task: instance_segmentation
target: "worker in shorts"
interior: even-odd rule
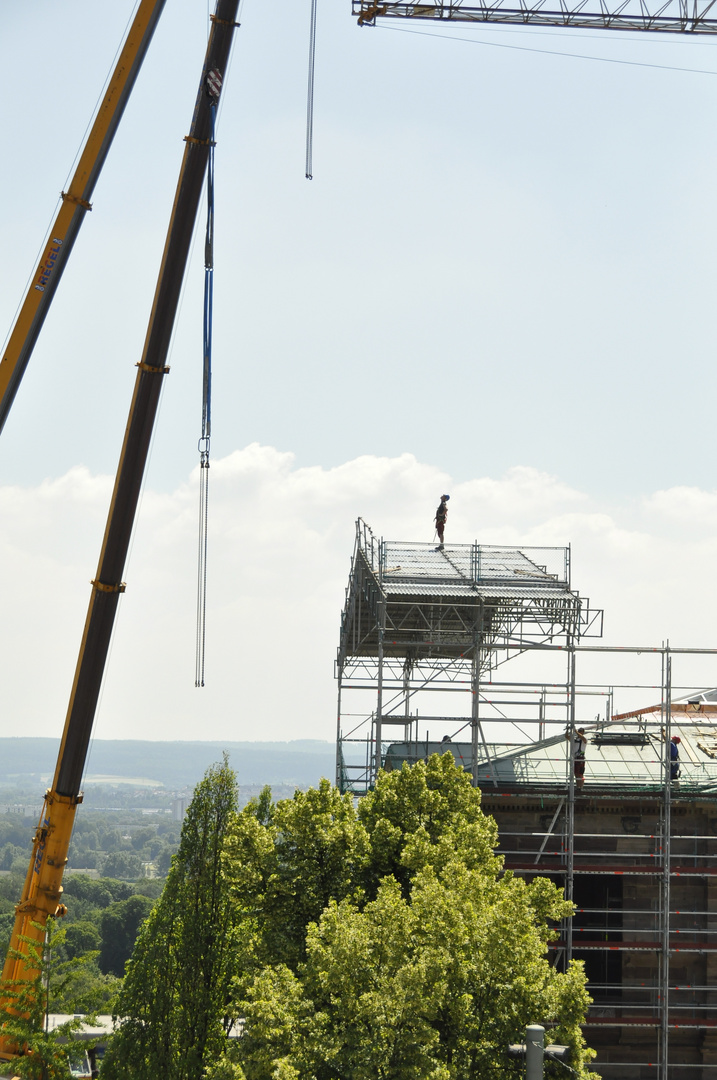
[[[435,521],[436,531],[438,535],[439,543],[438,551],[442,549],[444,545],[444,532],[447,516],[447,502],[451,497],[445,493],[441,498],[435,517]]]
[[[588,741],[585,732],[585,728],[580,727],[571,737],[570,729],[566,730],[565,737],[571,744],[571,755],[573,763],[573,771],[577,788],[581,790],[584,784],[585,764],[585,751]]]

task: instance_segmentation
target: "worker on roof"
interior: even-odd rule
[[[585,728],[581,727],[571,735],[570,727],[566,730],[565,737],[570,743],[571,756],[573,764],[573,772],[576,782],[577,789],[581,790],[584,784],[585,774],[585,750],[588,741],[585,732]]]
[[[679,736],[672,736],[670,744],[670,767],[671,771],[670,780],[676,780],[679,778],[680,772],[679,747],[681,740]]]
[[[447,516],[447,503],[450,498],[449,494],[443,494],[440,499],[440,502],[436,512],[435,519],[436,531],[438,535],[439,543],[438,550],[442,550],[444,545],[444,532]]]
[[[679,736],[675,735],[671,737],[669,744],[670,764],[670,780],[678,780],[680,773],[679,747],[681,740]],[[663,727],[662,732],[663,739],[667,738],[665,730]]]

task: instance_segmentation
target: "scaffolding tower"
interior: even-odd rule
[[[487,748],[481,713],[481,687],[505,661],[524,651],[560,642],[566,657],[565,687],[571,686],[572,644],[602,632],[602,614],[570,587],[570,547],[503,547],[474,544],[439,546],[377,539],[368,525],[359,518],[341,626],[336,669],[338,684],[337,785],[360,796],[371,788],[388,750],[386,735],[401,732],[416,761],[430,751],[430,729],[442,728],[448,741],[467,729],[470,733],[471,767],[476,781],[480,747]],[[571,722],[574,695],[567,693],[560,702],[563,724]]]
[[[584,960],[592,998],[584,1034],[599,1055],[592,1067],[606,1080],[717,1080],[717,690],[710,689],[717,650],[610,646],[591,642],[602,633],[602,614],[571,588],[569,548],[514,548],[474,545],[434,546],[382,541],[359,519],[342,623],[337,662],[338,687],[337,783],[358,796],[372,788],[378,771],[424,760],[434,752],[450,752],[482,790],[484,809],[496,817],[505,868],[524,876],[549,875],[576,905],[576,914],[558,929],[550,950],[553,964],[562,969],[573,958]],[[577,780],[569,747],[578,724],[587,728],[586,779]],[[613,673],[626,663],[651,665],[650,678],[618,683]],[[589,675],[608,662],[609,679],[578,681],[578,664]],[[528,663],[528,675],[510,681],[503,666],[510,659],[511,673]],[[673,734],[680,739],[679,777],[670,750]],[[673,665],[680,661],[681,680],[673,680]],[[634,706],[616,713],[617,702]]]

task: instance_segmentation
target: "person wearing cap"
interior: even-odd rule
[[[669,745],[670,755],[670,779],[675,780],[679,779],[680,771],[679,746],[681,740],[679,736],[675,735],[671,737]],[[666,733],[663,727],[662,732],[663,738],[666,738]]]
[[[450,498],[448,494],[442,494],[435,518],[436,531],[439,539],[439,550],[443,548],[444,544],[444,532],[447,516],[447,503]]]
[[[679,736],[672,736],[670,744],[671,773],[670,780],[675,780],[679,778],[680,772],[679,747],[681,740]]]
[[[671,780],[675,780],[679,778],[680,772],[679,747],[681,740],[679,736],[672,736],[670,743],[670,758]]]
[[[565,738],[571,742],[571,754],[573,762],[573,771],[576,781],[576,785],[579,790],[583,788],[585,776],[585,750],[588,741],[585,732],[585,728],[581,727],[571,736],[570,729],[566,730],[565,734]]]

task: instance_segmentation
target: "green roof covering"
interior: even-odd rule
[[[585,789],[616,787],[653,791],[662,785],[664,776],[664,746],[659,724],[653,721],[649,726],[634,721],[630,723],[614,723],[586,729],[588,740],[585,755]],[[569,777],[569,745],[563,733],[540,741],[523,745],[496,743],[479,746],[477,777],[480,786],[545,786],[566,785]],[[671,734],[679,737],[680,778],[672,783],[675,789],[685,793],[717,794],[717,723],[705,717],[701,722],[685,722],[685,713],[672,715]],[[473,767],[471,743],[425,742],[414,743],[391,743],[384,754],[384,768],[400,768],[403,761],[421,760],[433,753],[451,752],[458,763],[469,771]]]

